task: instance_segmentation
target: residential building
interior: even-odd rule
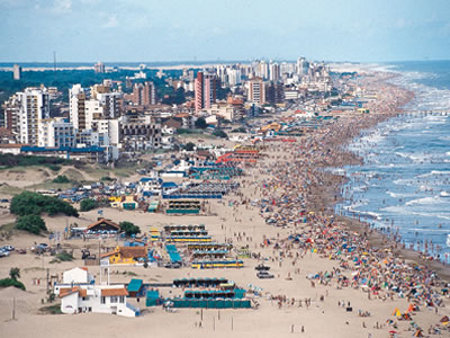
[[[19,142],[25,144],[38,145],[38,127],[40,122],[44,119],[49,118],[50,109],[49,102],[49,96],[45,88],[37,88],[31,87],[26,89],[22,92],[16,94],[20,103],[19,120],[18,118],[19,126]]]
[[[282,84],[277,82],[270,82],[267,87],[266,90],[266,101],[270,104],[274,106],[274,105],[282,103],[284,100],[284,89]]]
[[[136,116],[122,116],[120,120],[120,141],[122,145],[122,149],[125,151],[132,151],[152,149],[158,149],[161,145],[161,125],[155,122],[150,115],[140,115]]]
[[[265,84],[262,78],[255,78],[249,81],[249,93],[248,100],[251,102],[261,105],[265,103],[266,102],[265,85]]]
[[[197,77],[195,80],[195,110],[198,111],[202,109],[208,109],[212,103],[216,102],[216,93],[218,85],[218,80],[216,74],[206,74],[201,71],[197,73]]]
[[[97,93],[97,99],[102,107],[103,117],[108,118],[115,118],[119,117],[122,111],[123,99],[123,93],[119,92],[111,92],[107,93]]]
[[[70,117],[70,121],[73,125],[76,130],[81,131],[88,129],[86,122],[86,105],[87,97],[86,90],[82,88],[80,84],[75,84],[69,91],[69,101]],[[91,120],[92,118],[88,119]]]
[[[82,285],[69,288],[64,288],[60,289],[59,297],[61,298],[61,312],[70,314],[83,312],[106,313],[114,314],[127,317],[135,317],[140,315],[140,310],[127,303],[126,298],[128,294],[124,284],[119,285]]]
[[[94,65],[94,69],[95,73],[105,73],[105,65],[101,62],[99,62]]]
[[[2,126],[12,133],[18,139],[20,131],[20,126],[19,119],[21,107],[20,99],[17,93],[12,96],[6,101],[2,105],[3,113],[3,117]]]
[[[277,82],[280,80],[280,67],[278,63],[272,63],[272,61],[269,65],[269,77],[270,81]]]
[[[55,118],[42,120],[39,124],[39,129],[38,146],[41,147],[54,148],[71,147],[75,147],[75,133],[73,125],[66,119],[61,117]]]
[[[157,104],[156,95],[156,88],[153,82],[148,81],[144,83],[136,83],[133,88],[132,101],[134,105],[144,106],[155,105]]]
[[[22,68],[18,64],[14,64],[13,69],[13,79],[16,80],[20,80],[21,78],[22,72]]]

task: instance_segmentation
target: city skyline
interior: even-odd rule
[[[300,54],[315,60],[340,61],[383,62],[409,60],[448,59],[449,53],[450,23],[447,17],[450,7],[447,1],[432,1],[433,7],[426,1],[398,1],[388,7],[386,0],[368,4],[353,0],[340,3],[328,1],[309,2],[301,1],[285,1],[276,4],[268,1],[228,1],[221,3],[188,2],[172,1],[170,6],[153,1],[56,0],[52,1],[0,0],[0,47],[2,51],[0,62],[53,62],[53,50],[57,53],[58,62],[92,62],[96,61],[113,62],[210,61],[266,59],[293,60]]]

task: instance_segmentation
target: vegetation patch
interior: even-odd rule
[[[59,184],[68,183],[70,183],[71,182],[69,178],[67,176],[63,175],[59,175],[51,182]]]
[[[77,210],[70,204],[55,197],[47,196],[32,192],[25,191],[15,196],[11,199],[10,212],[18,216],[33,215],[39,215],[44,212],[48,213],[51,216],[58,214],[64,214],[68,216],[73,216],[78,217],[79,215]]]
[[[60,261],[72,261],[74,258],[72,254],[66,251],[59,252],[61,253],[56,254],[56,258]]]
[[[47,229],[44,220],[38,215],[31,214],[29,215],[19,216],[17,219],[15,226],[16,229],[25,231],[38,235],[43,231],[47,231]]]
[[[132,223],[132,222],[125,221],[118,224],[120,225],[121,231],[125,231],[126,236],[130,236],[135,235],[141,232],[140,228]]]
[[[34,156],[28,155],[0,154],[0,166],[9,167],[8,168],[21,166],[20,167],[36,166],[38,165],[50,167],[52,165],[56,165],[71,164],[72,161],[55,157]]]
[[[92,199],[83,199],[80,204],[80,211],[82,211],[83,212],[92,210],[98,207],[98,204],[96,200]]]
[[[24,284],[17,279],[20,278],[20,269],[16,267],[12,267],[14,268],[11,268],[9,274],[9,278],[0,279],[0,288],[3,288],[13,286],[17,288],[21,289],[25,291],[26,289]]]
[[[59,304],[55,304],[51,305],[43,307],[40,308],[39,311],[44,314],[49,314],[53,315],[62,314],[61,309],[61,305]]]

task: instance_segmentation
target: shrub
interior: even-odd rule
[[[16,227],[16,229],[27,231],[34,234],[40,234],[41,231],[46,231],[47,229],[44,221],[40,216],[32,214],[28,215],[26,215],[18,217],[15,227]]]
[[[58,175],[54,180],[53,178],[53,183],[57,183],[59,184],[66,183],[70,183],[69,177],[68,179],[67,176],[63,175]]]
[[[244,127],[240,127],[235,129],[234,129],[230,132],[235,133],[246,133],[246,128]]]
[[[19,280],[17,279],[20,278],[20,269],[16,267],[15,268],[11,268],[9,274],[10,278],[15,280]]]
[[[52,216],[60,213],[65,215],[78,217],[78,212],[72,205],[55,197],[47,196],[32,192],[26,191],[13,197],[10,206],[10,212],[17,215],[22,216],[33,214],[34,215],[39,215],[44,212],[45,212]]]
[[[141,231],[139,227],[130,222],[124,221],[119,224],[121,231],[124,231],[126,235],[127,236],[131,236],[140,233]]]
[[[17,288],[21,289],[25,291],[26,290],[25,285],[21,282],[17,280],[10,278],[3,278],[5,279],[0,279],[0,287],[3,288],[13,286]]]
[[[80,204],[80,211],[88,211],[94,209],[98,207],[97,201],[96,201],[92,199],[83,199]]]
[[[215,136],[222,138],[228,138],[228,136],[223,130],[217,129],[215,130],[214,130],[212,134]]]
[[[61,261],[72,261],[74,259],[73,255],[69,253],[66,251],[62,251],[56,255],[56,258]]]
[[[189,151],[193,151],[195,147],[195,144],[192,142],[188,142],[184,147],[185,150]]]
[[[113,181],[114,181],[114,179],[108,176],[105,176],[101,178],[101,181],[110,181],[108,182]]]
[[[51,171],[55,171],[55,172],[60,170],[61,168],[61,166],[57,165],[48,165],[49,169],[53,170]]]

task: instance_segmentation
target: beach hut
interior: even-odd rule
[[[147,247],[121,247],[117,246],[114,250],[104,254],[100,256],[102,260],[107,259],[109,262],[109,264],[127,264],[134,265],[140,260],[145,260],[147,257]]]
[[[120,231],[120,226],[116,223],[115,223],[110,220],[103,218],[99,218],[96,222],[89,225],[85,230],[86,233],[91,234],[114,234]]]
[[[127,290],[130,297],[140,297],[144,295],[145,291],[144,285],[142,279],[131,279],[131,280],[127,287]]]
[[[134,200],[134,196],[128,195],[130,196],[125,196],[125,197],[121,204],[121,207],[126,210],[134,210],[138,207],[138,203]]]

